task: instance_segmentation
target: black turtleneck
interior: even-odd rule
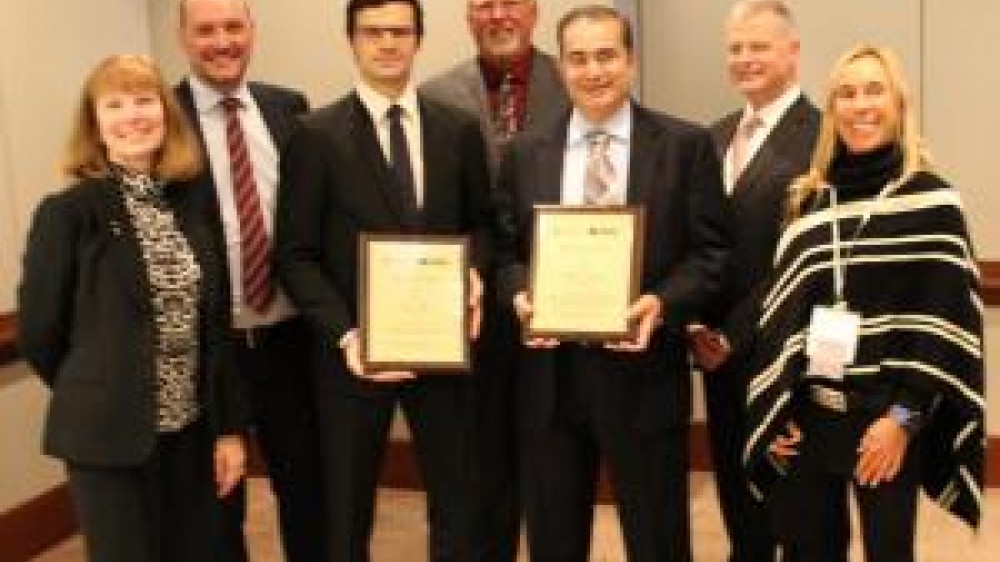
[[[898,178],[902,172],[903,158],[901,147],[896,143],[891,143],[863,153],[850,153],[842,142],[838,141],[834,156],[827,174],[829,184],[837,188],[838,198],[843,202],[874,196],[889,182]]]

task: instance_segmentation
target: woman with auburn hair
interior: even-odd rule
[[[747,401],[751,422],[745,457],[754,490],[772,503],[784,549],[795,561],[847,561],[849,543],[845,494],[852,488],[858,504],[866,559],[881,562],[913,562],[918,489],[922,488],[941,505],[975,527],[980,522],[984,435],[982,304],[978,294],[979,278],[958,192],[932,170],[928,154],[916,127],[913,108],[900,64],[888,49],[860,44],[835,64],[827,90],[820,133],[809,171],[792,184],[789,221],[776,251],[773,276],[760,307],[759,372],[749,383]]]
[[[192,212],[184,182],[200,171],[200,148],[154,62],[142,55],[116,55],[103,60],[91,73],[84,86],[63,165],[72,187],[44,198],[35,212],[28,238],[18,296],[20,344],[25,357],[52,392],[44,432],[44,452],[63,460],[90,562],[207,562],[219,559],[218,496],[226,495],[244,475],[243,401],[227,350],[228,298],[224,262],[215,252],[208,221]]]

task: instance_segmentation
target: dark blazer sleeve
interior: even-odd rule
[[[281,160],[281,175],[276,221],[275,245],[277,270],[284,286],[304,316],[321,333],[336,340],[357,324],[347,300],[342,296],[323,270],[325,233],[327,229],[335,227],[328,222],[332,204],[331,185],[338,180],[333,175],[335,166],[330,162],[336,152],[316,125],[302,125],[294,134]]]
[[[694,130],[682,146],[686,153],[681,160],[683,180],[687,187],[688,252],[684,258],[658,285],[655,291],[664,304],[664,321],[667,329],[680,329],[705,308],[720,292],[723,273],[731,246],[731,220],[729,206],[724,193],[720,171],[721,167],[709,133],[701,128]]]
[[[460,159],[461,190],[464,206],[463,213],[467,223],[465,227],[471,238],[471,264],[482,273],[490,272],[494,265],[494,239],[496,235],[495,206],[490,181],[485,142],[478,124],[474,119],[463,117],[459,145],[463,155]]]
[[[501,303],[512,306],[513,298],[516,293],[524,289],[527,283],[527,268],[519,250],[521,229],[518,213],[520,208],[519,195],[517,187],[517,175],[519,155],[522,147],[515,140],[502,158],[496,173],[496,184],[494,192],[496,215],[495,221],[496,235],[496,252],[498,292]]]
[[[23,273],[18,292],[19,346],[27,361],[37,372],[48,386],[52,386],[59,368],[68,348],[72,320],[73,298],[76,283],[77,241],[79,237],[79,218],[62,195],[52,195],[43,200],[36,210],[30,228],[23,260]]]

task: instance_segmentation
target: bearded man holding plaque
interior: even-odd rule
[[[730,243],[729,224],[718,159],[706,129],[643,108],[629,99],[637,68],[629,21],[616,10],[602,5],[570,10],[558,23],[559,65],[574,107],[553,127],[517,137],[499,169],[498,185],[505,232],[500,246],[501,296],[513,306],[526,331],[518,386],[525,507],[531,560],[579,562],[587,561],[599,458],[607,460],[629,562],[691,561],[687,454],[691,383],[683,327],[716,296]],[[592,310],[614,311],[618,309],[617,327]],[[559,298],[552,288],[562,277],[569,298]]]
[[[441,339],[425,339],[421,358],[410,354],[424,333],[415,327],[422,314],[434,331],[458,315],[439,313],[468,305],[468,320],[452,324],[459,345],[476,335],[482,290],[477,271],[488,269],[492,219],[485,145],[476,119],[416,94],[411,78],[412,65],[423,35],[423,11],[419,0],[350,0],[346,6],[346,29],[359,77],[353,92],[306,117],[283,154],[276,243],[278,267],[287,290],[316,332],[321,369],[317,378],[321,444],[325,473],[330,561],[359,562],[370,560],[369,545],[373,524],[376,485],[396,404],[403,407],[428,496],[429,551],[424,560],[463,562],[475,560],[473,528],[475,517],[470,375],[460,370],[439,373],[412,365],[448,362],[455,349],[436,349]],[[405,280],[386,282],[396,272],[433,290],[414,297],[428,299],[417,313],[405,297],[414,287]],[[470,267],[464,270],[465,257],[450,251],[441,237],[465,239]],[[447,269],[457,255],[462,265],[448,283]],[[400,303],[395,318],[383,305],[388,301]],[[399,333],[399,326],[411,327],[409,333]],[[395,345],[380,345],[389,338]]]

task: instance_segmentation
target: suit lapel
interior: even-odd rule
[[[267,91],[262,88],[257,84],[249,83],[248,88],[260,111],[266,126],[276,147],[280,151],[281,147],[285,146],[291,135],[293,128],[288,118],[289,113],[285,111],[267,95]]]
[[[434,157],[440,148],[449,146],[449,140],[442,131],[440,121],[433,115],[422,98],[418,98],[418,105],[420,114],[423,157],[424,166],[423,185],[424,190],[423,203],[423,213],[426,224],[433,224],[440,197],[439,190],[448,184],[441,175],[441,159]]]
[[[95,215],[99,217],[100,224],[107,225],[110,231],[108,255],[118,276],[124,294],[129,295],[140,306],[144,308],[149,307],[151,302],[151,291],[147,272],[143,266],[144,262],[140,249],[137,235],[125,207],[124,198],[114,180],[109,179],[101,182],[95,202]]]
[[[543,204],[557,204],[561,203],[562,181],[567,134],[568,121],[564,118],[539,145],[535,155],[537,175],[536,182],[531,188],[534,192],[525,200]]]
[[[373,182],[375,190],[380,196],[398,224],[402,224],[405,216],[402,200],[395,191],[395,182],[391,181],[389,168],[379,143],[372,118],[356,93],[352,93],[352,107],[349,126],[351,130],[350,138],[354,140],[355,145],[365,163],[363,169],[372,170],[374,174]]]
[[[657,146],[660,142],[657,128],[651,126],[648,115],[642,109],[633,103],[633,127],[629,157],[629,174],[627,187],[626,200],[628,204],[640,204],[648,201],[648,190],[658,181],[655,177],[656,161],[655,155],[660,154]]]
[[[193,94],[189,82],[185,79],[179,83],[175,90],[179,103],[188,116],[191,125],[197,136],[203,160],[203,168],[200,174],[191,183],[191,188],[196,190],[194,197],[201,208],[209,211],[209,216],[217,218],[214,226],[224,248],[224,241],[223,228],[221,222],[221,211],[214,178],[211,167],[211,160],[204,139],[204,133],[194,100]]]
[[[548,81],[548,69],[545,59],[535,50],[532,56],[531,73],[529,79],[527,105],[523,129],[529,130],[537,126],[538,116],[545,114],[557,97],[551,94],[545,86]]]
[[[742,114],[741,110],[728,115],[721,120],[718,125],[712,127],[711,132],[716,149],[720,162],[725,160],[725,156],[731,143]]]
[[[758,151],[738,179],[734,188],[734,193],[745,187],[754,185],[759,176],[769,171],[776,163],[778,155],[782,153],[781,149],[790,138],[794,138],[803,124],[803,117],[802,106],[807,102],[803,96],[799,96],[784,114],[761,145]]]

